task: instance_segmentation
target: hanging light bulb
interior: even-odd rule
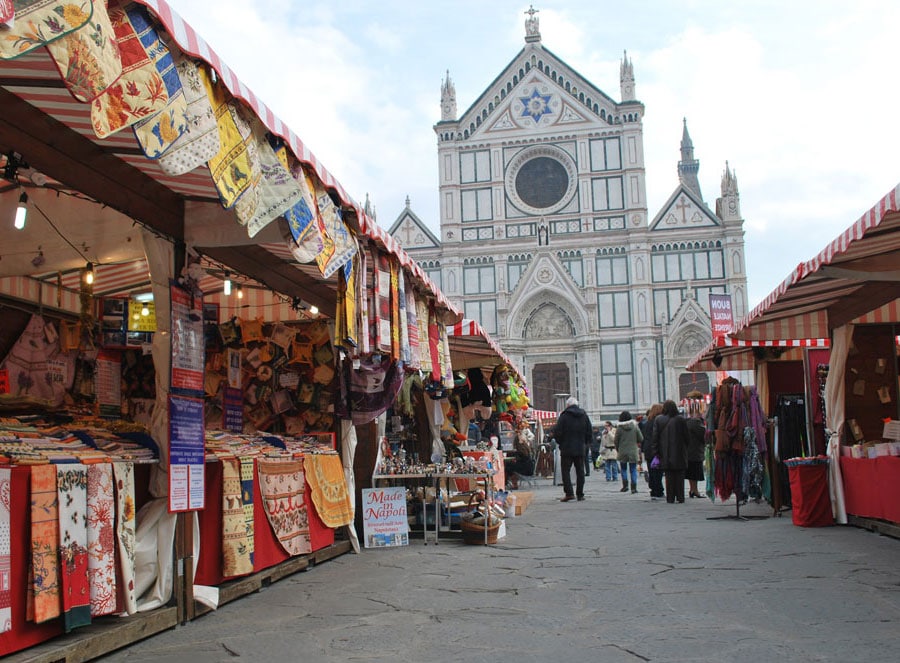
[[[150,313],[149,308],[147,303],[146,302],[142,304],[141,313],[141,317],[145,317],[149,316]]]
[[[237,295],[238,299],[242,299],[243,297],[243,290],[241,285],[238,285],[237,291]]]
[[[24,229],[28,210],[27,206],[28,198],[27,193],[23,191],[20,196],[18,205],[16,211],[14,225],[16,229],[20,230]]]
[[[85,283],[89,285],[93,284],[94,280],[93,262],[88,262],[85,270],[84,277]]]
[[[318,315],[319,311],[318,307],[314,305],[311,305],[309,309],[310,314],[314,316]]]
[[[232,285],[229,272],[225,272],[224,276],[223,291],[225,296],[230,296],[232,289]]]

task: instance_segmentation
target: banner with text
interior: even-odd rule
[[[406,504],[406,488],[403,486],[363,489],[362,494],[364,537],[364,544],[366,548],[399,546],[408,545],[408,524]]]
[[[734,324],[731,295],[725,294],[709,294],[709,307],[712,324],[712,335],[714,339],[722,337],[732,332]]]

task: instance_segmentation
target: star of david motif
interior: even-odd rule
[[[521,97],[520,100],[524,107],[522,117],[531,117],[535,122],[539,122],[543,115],[553,114],[549,107],[551,95],[540,95],[536,88],[529,97]]]

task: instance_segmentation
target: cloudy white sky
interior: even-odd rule
[[[653,216],[676,187],[682,120],[686,116],[700,166],[699,180],[707,203],[713,208],[726,160],[737,174],[745,223],[750,302],[755,306],[801,262],[810,258],[900,182],[898,108],[896,29],[900,22],[900,4],[894,0],[708,0],[601,2],[595,0],[537,1],[543,44],[614,99],[620,99],[619,65],[625,49],[634,65],[637,98],[645,104],[644,132],[649,212]],[[446,69],[455,83],[460,113],[469,106],[523,47],[526,3],[514,0],[475,1],[353,0],[169,0],[170,6],[183,16],[259,97],[291,127],[358,202],[370,195],[381,226],[390,227],[410,197],[412,209],[434,230],[438,228],[437,153],[433,126],[440,118],[440,86]]]

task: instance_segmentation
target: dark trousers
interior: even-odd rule
[[[665,493],[667,498],[667,502],[672,503],[676,501],[681,502],[685,501],[684,483],[685,481],[685,469],[678,470],[665,470]]]
[[[565,495],[569,496],[584,497],[585,470],[585,461],[584,456],[571,456],[565,455],[561,457],[561,471]],[[571,469],[574,465],[576,476],[576,484],[574,493],[571,478]]]
[[[648,480],[650,488],[650,493],[652,497],[662,497],[664,493],[662,481],[663,479],[663,471],[657,468],[649,468],[648,473]]]

